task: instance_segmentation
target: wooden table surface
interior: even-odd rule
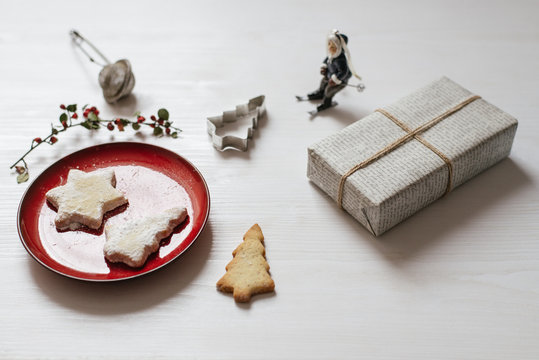
[[[0,117],[1,121],[0,284],[0,358],[5,359],[435,359],[539,359],[539,121],[539,26],[537,1],[376,1],[313,2],[198,1],[194,2],[138,1],[45,1],[3,1],[0,7]],[[173,150],[198,166],[211,191],[211,213],[205,230],[188,251],[163,269],[136,279],[112,283],[92,283],[70,279],[47,270],[30,257],[20,242],[16,225],[18,204],[32,180],[58,159],[87,146],[118,141],[145,142]],[[377,239],[372,236],[306,179],[307,146],[444,75],[516,117],[520,122],[511,156]],[[134,135],[134,131],[117,132],[68,129],[54,146],[42,146],[27,157],[31,180],[19,185],[9,166],[30,147],[31,138],[46,136],[59,117],[59,103],[94,104],[105,118],[131,115],[137,109],[148,115],[165,106],[182,132],[178,139]],[[250,304],[240,305],[214,287],[246,230],[257,222],[266,236],[267,256],[276,285],[276,293],[254,297]],[[353,62],[368,88],[362,94],[349,87],[336,96],[339,106],[311,120],[307,113],[312,104],[295,102],[294,95],[307,93],[317,87],[326,34],[335,27],[348,35]],[[217,152],[206,133],[206,119],[260,94],[266,95],[268,114],[261,121],[248,152]],[[137,80],[133,95],[113,107],[104,101],[97,80],[100,67],[91,63],[73,46],[67,33],[75,27],[112,60],[129,58]]]

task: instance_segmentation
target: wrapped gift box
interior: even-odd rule
[[[405,97],[393,104],[378,110],[336,133],[311,146],[308,150],[308,177],[373,234],[380,235],[389,229],[509,155],[517,126],[517,120],[449,79],[444,77]]]

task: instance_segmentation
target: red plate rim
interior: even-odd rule
[[[115,142],[100,144],[88,147],[74,152],[56,161],[35,178],[25,191],[19,204],[17,215],[17,228],[19,237],[24,247],[34,260],[46,268],[58,274],[71,278],[79,280],[95,282],[110,282],[130,279],[145,275],[161,268],[170,263],[186,252],[199,236],[202,232],[206,225],[209,217],[210,209],[210,192],[206,181],[201,173],[191,162],[180,155],[170,150],[155,145],[138,142]],[[84,272],[59,263],[49,257],[54,264],[50,265],[46,263],[36,254],[32,251],[25,238],[26,231],[23,230],[22,217],[23,207],[26,201],[30,201],[27,198],[31,192],[36,192],[36,186],[39,186],[49,174],[57,168],[62,167],[64,163],[69,162],[85,153],[99,151],[112,150],[117,149],[127,148],[152,151],[157,153],[172,160],[177,160],[186,165],[191,173],[196,174],[197,179],[204,186],[203,191],[205,200],[202,206],[203,219],[198,219],[198,225],[192,229],[187,238],[178,247],[179,251],[173,251],[168,255],[169,259],[163,259],[162,263],[149,269],[145,269],[146,265],[128,275],[109,278],[103,274],[99,274]],[[42,240],[37,233],[39,243],[41,244]],[[156,167],[151,169],[159,171]],[[160,172],[166,175],[162,170]]]

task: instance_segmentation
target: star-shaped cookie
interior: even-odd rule
[[[158,250],[161,240],[171,234],[175,228],[185,220],[187,216],[187,210],[183,207],[176,207],[164,211],[160,213],[140,218],[133,218],[117,224],[106,224],[105,229],[106,241],[104,247],[104,254],[106,259],[112,262],[122,262],[132,267],[140,267],[145,263],[149,255]]]
[[[116,184],[116,178],[113,170],[106,168],[87,173],[76,169],[70,169],[66,184],[49,190],[46,194],[46,198],[57,210],[57,214],[55,220],[55,224],[58,229],[63,230],[69,229],[74,230],[79,228],[84,225],[92,229],[96,229],[100,228],[105,213],[127,203],[127,199],[124,194],[115,188]]]

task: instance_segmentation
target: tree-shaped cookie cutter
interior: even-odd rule
[[[264,115],[266,110],[265,105],[265,95],[260,95],[260,96],[250,99],[248,103],[246,104],[237,105],[235,110],[225,111],[221,116],[207,117],[207,132],[211,135],[213,146],[219,151],[223,151],[229,149],[235,149],[241,151],[247,151],[249,139],[251,139],[255,130],[258,126],[258,119]],[[229,135],[221,136],[217,134],[217,129],[223,127],[225,124],[234,122],[247,118],[251,118],[251,125],[247,130],[247,135],[245,138]]]

